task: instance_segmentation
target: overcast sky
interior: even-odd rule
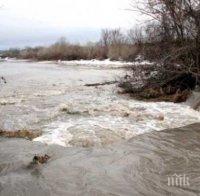
[[[0,11],[0,48],[17,47],[22,47],[30,45],[32,46],[37,45],[45,45],[56,41],[59,37],[64,36],[70,41],[77,42],[96,41],[99,37],[100,29],[105,28],[111,28],[120,27],[125,29],[134,26],[139,20],[139,16],[132,12],[126,11],[130,6],[131,0],[0,0],[2,7]]]

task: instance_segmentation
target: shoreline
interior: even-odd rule
[[[117,60],[119,61],[107,59],[100,60],[96,59],[84,60],[83,59],[77,60],[44,60],[30,59],[26,59],[8,58],[1,58],[0,60],[3,62],[30,62],[47,63],[52,63],[66,65],[88,65],[90,66],[95,65],[93,66],[110,65],[120,66],[124,65],[128,66],[137,65],[135,66],[142,65],[150,65],[154,64],[154,62],[146,61],[148,60],[140,61],[131,61],[133,62],[127,61],[123,61]]]

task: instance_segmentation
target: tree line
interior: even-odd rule
[[[89,42],[83,45],[67,42],[65,38],[61,38],[54,44],[48,47],[33,47],[35,48],[28,47],[24,49],[10,49],[3,52],[3,57],[14,57],[26,59],[45,60],[69,60],[92,59],[98,59],[100,60],[109,58],[112,60],[123,60],[127,61],[130,60],[134,60],[135,56],[139,53],[138,46],[134,43],[136,39],[135,35],[132,30],[128,31],[129,32],[124,32],[120,29],[104,29],[101,33],[101,37],[99,41],[95,43]]]

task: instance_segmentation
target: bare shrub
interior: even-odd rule
[[[146,26],[145,33],[145,38],[142,45],[142,53],[146,58],[155,60],[158,63],[152,67],[150,72],[147,72],[145,68],[142,69],[140,75],[145,75],[145,77],[140,78],[142,85],[139,89],[133,85],[134,72],[138,72],[133,69],[133,75],[129,77],[129,81],[125,81],[125,91],[127,86],[130,92],[135,93],[141,97],[150,98],[156,98],[161,97],[165,100],[167,96],[170,101],[184,101],[192,90],[194,89],[196,85],[200,85],[200,4],[199,0],[178,0],[174,1],[170,0],[146,0],[144,1],[139,1],[137,5],[137,11],[138,11],[151,17],[154,20]]]

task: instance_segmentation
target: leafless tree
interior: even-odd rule
[[[133,72],[136,73],[142,72],[140,80],[143,80],[142,87],[138,90],[142,92],[146,87],[148,96],[150,91],[153,92],[153,96],[164,94],[176,94],[180,92],[184,92],[195,88],[196,85],[200,85],[200,0],[140,0],[135,2],[131,10],[139,12],[148,16],[148,24],[146,27],[146,37],[143,43],[147,52],[149,49],[151,54],[156,55],[159,53],[158,57],[159,61],[155,66],[139,68],[133,68]],[[139,91],[133,86],[128,85],[128,87],[132,92]],[[135,74],[131,79],[134,85]],[[184,97],[186,97],[184,93]]]

